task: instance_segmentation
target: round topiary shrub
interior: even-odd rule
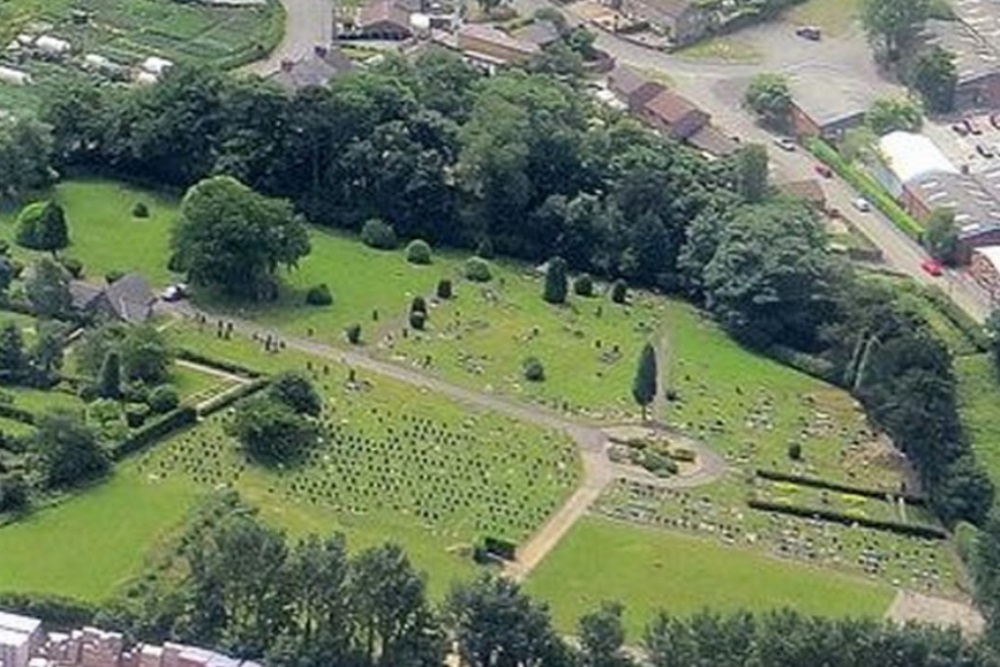
[[[796,461],[800,461],[802,457],[802,448],[800,443],[796,442],[793,442],[788,445],[788,455],[791,460]]]
[[[535,357],[529,357],[522,363],[522,370],[525,379],[532,382],[541,382],[545,380],[545,373],[543,364]]]
[[[424,330],[426,324],[427,318],[426,312],[420,311],[411,311],[409,318],[409,322],[411,327],[416,330]]]
[[[430,245],[427,242],[417,239],[410,242],[406,249],[406,258],[409,263],[421,265],[427,265],[431,263],[432,259],[432,253]]]
[[[177,408],[180,402],[179,394],[176,388],[170,384],[164,384],[156,387],[150,391],[147,399],[147,403],[154,414],[162,414],[168,412]]]
[[[361,235],[361,240],[370,247],[385,250],[395,249],[398,244],[398,240],[394,228],[389,224],[378,218],[372,218],[365,222],[362,228]]]
[[[149,218],[150,212],[148,206],[143,202],[138,202],[133,206],[132,213],[133,217],[138,218]]]
[[[69,274],[75,279],[79,279],[83,276],[84,266],[80,260],[70,257],[65,257],[60,259],[60,262]]]
[[[345,328],[345,335],[349,343],[353,345],[356,345],[360,343],[362,330],[360,324],[354,323]]]
[[[421,312],[427,315],[428,311],[426,301],[423,297],[418,295],[414,297],[411,303],[410,312]]]
[[[611,301],[618,304],[624,304],[627,300],[627,286],[625,282],[619,279],[613,283],[611,291]]]
[[[488,262],[479,256],[476,256],[468,259],[465,265],[465,275],[467,279],[476,282],[489,282],[492,278],[492,273]]]
[[[305,300],[307,305],[318,306],[327,306],[333,304],[333,297],[328,287],[325,283],[312,286],[308,289]]]
[[[594,286],[593,281],[589,274],[585,273],[576,278],[573,284],[574,293],[579,296],[586,297],[592,297],[594,294]]]
[[[438,299],[447,300],[453,298],[453,285],[451,279],[440,279],[437,285],[436,292]]]

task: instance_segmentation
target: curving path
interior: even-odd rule
[[[540,563],[617,476],[677,488],[688,488],[709,483],[723,476],[728,468],[724,460],[701,443],[685,438],[685,445],[699,452],[703,464],[692,474],[667,478],[657,478],[631,467],[614,464],[606,455],[608,436],[601,428],[579,422],[541,406],[516,402],[503,397],[462,387],[414,369],[379,360],[356,350],[342,349],[309,339],[287,336],[248,320],[219,315],[198,309],[189,303],[171,303],[157,302],[157,312],[190,318],[201,314],[212,320],[223,319],[232,323],[235,330],[245,335],[276,335],[288,347],[414,386],[426,388],[444,396],[525,422],[566,433],[573,439],[580,453],[583,466],[583,479],[575,491],[547,522],[519,549],[517,561],[508,564],[504,573],[520,580]]]
[[[264,76],[268,75],[280,69],[283,60],[295,60],[306,54],[318,45],[329,46],[333,39],[334,4],[331,0],[280,0],[286,14],[284,34],[281,42],[267,58],[257,61],[246,66],[243,71]]]

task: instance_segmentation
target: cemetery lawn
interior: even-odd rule
[[[675,614],[690,614],[705,608],[720,612],[742,609],[757,611],[789,607],[805,613],[826,616],[880,617],[887,609],[895,592],[888,586],[734,548],[726,548],[698,538],[633,526],[605,519],[587,518],[578,524],[528,579],[527,591],[550,604],[558,628],[565,632],[575,632],[575,620],[604,600],[627,600],[625,622],[630,642],[640,640],[645,622],[660,608]]]
[[[69,225],[71,245],[63,252],[65,256],[81,260],[84,265],[84,278],[94,282],[101,282],[109,271],[139,271],[153,286],[162,286],[171,281],[171,274],[166,268],[170,231],[177,214],[177,199],[114,181],[98,179],[73,179],[60,183],[42,197],[52,197],[64,207]],[[13,255],[27,263],[40,256],[49,254],[27,250],[15,244],[17,209],[0,211],[0,238],[10,242]],[[150,217],[143,219],[132,217],[132,206],[141,201],[149,207]]]

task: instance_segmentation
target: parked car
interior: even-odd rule
[[[970,133],[977,136],[982,134],[982,130],[981,128],[974,118],[970,117],[965,119],[965,122],[968,128]]]
[[[841,219],[842,215],[841,211],[835,207],[829,207],[826,212],[829,218],[834,219]]]
[[[796,147],[795,143],[791,138],[785,137],[779,137],[774,140],[774,144],[783,150],[788,151],[795,151]]]
[[[929,275],[934,277],[938,277],[942,275],[943,271],[942,265],[936,260],[932,258],[928,258],[921,263],[921,269]]]
[[[989,119],[992,126],[996,129],[1000,129],[1000,114],[995,113],[990,115]]]
[[[980,155],[985,158],[993,158],[995,155],[994,151],[988,146],[981,143],[977,143],[975,149]]]
[[[856,209],[861,212],[869,212],[871,209],[871,204],[867,199],[859,197],[853,200],[853,204]]]
[[[825,178],[832,178],[832,170],[827,165],[821,164],[816,164],[815,169],[816,173]]]
[[[168,302],[175,302],[183,299],[187,297],[189,292],[188,286],[183,283],[178,283],[169,286],[162,291],[161,295],[161,299]]]
[[[805,39],[813,41],[819,41],[821,38],[821,31],[819,27],[813,26],[802,26],[796,29],[796,35]]]
[[[951,129],[961,136],[967,136],[969,133],[969,129],[967,123],[963,121],[954,123],[951,127]]]

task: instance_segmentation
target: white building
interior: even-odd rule
[[[901,131],[894,131],[880,138],[878,144],[878,152],[882,162],[873,169],[874,175],[894,197],[901,197],[904,186],[919,182],[929,176],[944,174],[959,174],[959,170],[942,152],[931,139],[923,135]]]
[[[0,83],[22,86],[32,84],[32,78],[29,73],[0,65]]]
[[[4,612],[0,612],[0,664],[4,667],[27,667],[33,652],[44,640],[41,621],[37,619]]]

